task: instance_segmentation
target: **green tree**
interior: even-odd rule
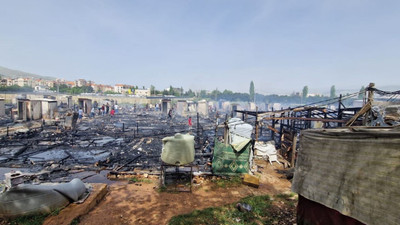
[[[151,85],[150,88],[150,95],[151,95],[155,94],[153,95],[157,94],[155,92],[155,86]]]
[[[195,94],[190,88],[185,94],[185,96],[190,97],[194,97],[195,95]]]
[[[302,94],[302,98],[305,100],[307,98],[308,94],[308,86],[304,86],[303,89]]]
[[[206,98],[207,97],[207,93],[206,90],[201,90],[199,94],[199,97],[202,98]]]
[[[255,90],[254,83],[255,82],[251,81],[249,90],[250,100],[250,101],[254,101],[255,94]]]
[[[358,95],[358,99],[363,99],[365,95],[365,88],[363,85],[360,90]]]
[[[336,96],[336,92],[335,85],[332,85],[330,91],[330,98],[335,98]]]
[[[169,94],[168,90],[163,90],[162,94],[165,95],[169,95]]]

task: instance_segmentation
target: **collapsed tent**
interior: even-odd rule
[[[220,142],[216,139],[215,141],[212,168],[214,174],[226,174],[226,175],[238,173],[248,173],[251,166],[252,154],[252,142],[251,135],[253,127],[249,124],[245,123],[238,118],[234,118],[228,121],[229,135],[228,140],[228,144]]]
[[[399,224],[400,216],[398,210],[400,206],[400,197],[399,193],[400,185],[400,131],[395,129],[371,128],[341,129],[317,130],[306,130],[301,132],[300,139],[300,145],[292,187],[293,191],[299,194],[301,200],[298,206],[298,224],[360,224],[345,218],[352,217],[362,223],[373,225],[383,224],[390,225]],[[320,222],[323,214],[329,214],[332,219],[329,223]],[[310,205],[320,204],[319,210],[313,210]],[[334,221],[342,221],[343,223],[334,223]],[[325,209],[334,209],[329,211]]]
[[[40,185],[22,184],[12,188],[4,193],[0,194],[0,217],[14,217],[39,213],[49,213],[54,210],[64,207],[70,203],[77,201],[86,195],[86,187],[80,179],[75,178],[68,183],[60,184],[52,184]]]

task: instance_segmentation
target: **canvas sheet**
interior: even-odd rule
[[[304,130],[300,136],[300,149],[298,155],[295,174],[292,185],[293,191],[311,200],[336,210],[343,214],[356,219],[366,224],[376,225],[381,224],[391,225],[400,224],[400,131],[392,129],[355,128],[350,129],[345,128],[341,129],[321,130]]]

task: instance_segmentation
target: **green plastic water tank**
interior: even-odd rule
[[[161,155],[161,159],[164,163],[172,165],[183,165],[188,164],[194,161],[195,152],[194,149],[194,136],[188,134],[184,134],[176,133],[175,136],[163,138],[162,140],[163,144],[162,154]]]

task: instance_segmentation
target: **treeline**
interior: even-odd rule
[[[154,85],[151,88],[151,93],[154,95],[160,94],[163,95],[173,95],[177,97],[185,97],[192,98],[205,99],[217,101],[222,100],[237,102],[249,102],[251,101],[269,103],[276,103],[299,104],[307,104],[325,100],[330,98],[327,96],[312,96],[304,97],[298,93],[294,93],[290,95],[275,95],[277,94],[265,95],[255,93],[253,99],[249,93],[234,92],[230,90],[219,91],[219,90],[208,91],[206,90],[202,90],[195,92],[190,89],[187,91],[185,91],[181,88],[175,88],[171,86],[168,90],[160,91],[154,89]]]
[[[92,87],[91,86],[73,87],[72,88],[68,86],[65,84],[60,84],[58,88],[59,93],[70,94],[74,94],[89,93],[93,93],[94,91]],[[57,91],[57,87],[52,87],[54,88],[50,88],[50,90],[55,91]]]
[[[34,89],[32,87],[26,86],[21,87],[17,85],[14,85],[10,86],[0,86],[0,91],[3,92],[33,92]]]

